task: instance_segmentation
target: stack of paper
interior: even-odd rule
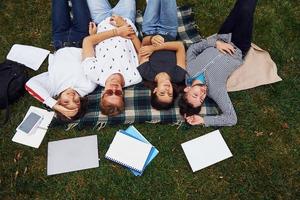
[[[219,130],[217,130],[207,134],[189,141],[181,144],[182,147],[186,156],[191,167],[193,172],[197,171],[216,163],[221,161],[230,157],[232,157],[232,154],[230,150],[226,144]]]
[[[32,112],[34,112],[44,117],[41,123],[34,133],[28,134],[17,132],[16,133],[12,139],[14,142],[37,148],[39,147],[47,131],[48,127],[51,122],[54,115],[54,112],[50,112],[46,110],[32,106],[31,106],[29,110],[27,112],[25,118]]]
[[[153,146],[143,136],[134,126],[130,126],[126,131],[121,130],[117,132],[105,156],[108,159],[118,163],[130,169],[134,175],[139,176],[142,174],[145,168],[154,158],[158,154],[158,150]]]

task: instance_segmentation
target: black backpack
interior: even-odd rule
[[[9,105],[17,100],[24,94],[25,90],[25,83],[26,83],[28,79],[28,75],[26,70],[26,66],[22,64],[9,60],[5,60],[4,62],[0,64],[0,109],[6,109],[5,119],[3,124],[4,124],[8,121],[9,115]]]

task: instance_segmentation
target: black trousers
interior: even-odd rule
[[[243,55],[246,55],[251,45],[252,35],[254,14],[257,2],[257,0],[237,0],[234,6],[229,15],[224,22],[219,30],[218,34],[223,34],[232,33],[232,42],[242,51]]]

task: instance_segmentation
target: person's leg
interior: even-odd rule
[[[176,0],[160,0],[161,2],[160,10],[159,25],[158,30],[161,34],[166,35],[164,34],[169,35],[173,37],[175,39],[177,35],[178,24],[177,15],[177,7]]]
[[[52,39],[54,44],[54,48],[57,50],[63,47],[63,42],[67,41],[68,39],[68,33],[71,26],[71,21],[69,11],[68,1],[66,0],[52,0]]]
[[[92,20],[97,24],[98,24],[106,18],[112,15],[111,14],[112,9],[110,3],[109,4],[108,0],[87,0],[88,5],[91,15]]]
[[[219,34],[226,33],[232,33],[232,42],[242,51],[243,55],[245,55],[249,49],[251,45],[252,35],[253,26],[254,14],[257,2],[257,0],[237,0],[237,1],[233,9],[230,14],[221,27]]]
[[[133,22],[131,23],[135,23],[136,7],[136,0],[119,0],[119,1],[116,6],[112,9],[112,14],[118,15],[129,19]]]
[[[169,35],[173,37],[174,38],[176,38],[178,25],[177,16],[177,9],[176,0],[149,0],[147,4],[146,10],[144,14],[143,20],[143,24],[142,28],[144,33],[147,35],[156,34]]]
[[[144,13],[142,27],[142,32],[146,35],[152,35],[157,34],[157,27],[159,22],[160,10],[160,0],[148,0],[148,1],[145,12]]]
[[[89,33],[88,30],[88,26],[91,19],[89,9],[86,1],[78,0],[71,0],[72,4],[72,9],[73,15],[72,24],[69,35],[69,41],[72,42],[79,42],[78,44],[79,46],[77,47],[81,47],[81,42],[85,36],[86,37]]]

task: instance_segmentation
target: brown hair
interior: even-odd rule
[[[145,80],[144,85],[151,90],[151,106],[156,109],[159,110],[167,110],[173,107],[174,105],[174,103],[179,93],[179,88],[177,84],[173,83],[171,83],[173,88],[173,96],[172,101],[168,103],[164,102],[160,102],[156,94],[152,92],[154,91],[154,90],[157,86],[157,82],[150,81],[146,81]]]
[[[119,114],[123,112],[125,108],[124,97],[124,95],[121,100],[119,105],[115,104],[111,104],[113,103],[107,101],[106,99],[102,97],[100,101],[100,110],[103,115],[112,116],[118,115]]]
[[[197,107],[193,107],[193,105],[187,101],[186,94],[187,93],[183,93],[180,99],[179,100],[178,105],[180,109],[180,113],[183,117],[184,115],[188,116],[191,116],[195,114],[199,114],[202,105],[201,105]]]
[[[78,119],[84,116],[87,110],[88,104],[88,98],[86,97],[80,97],[80,106],[76,115],[72,117],[71,118],[71,119],[68,118],[59,112],[55,111],[56,115],[56,116],[60,121],[65,122],[70,122]],[[60,95],[59,95],[57,99],[59,99]]]

